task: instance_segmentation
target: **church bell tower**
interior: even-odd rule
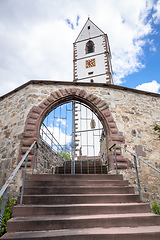
[[[109,43],[107,35],[100,29],[88,18],[88,19],[84,26],[73,45],[74,56],[73,59],[74,82],[85,82],[104,83],[108,83],[113,84],[112,76],[111,55]]]

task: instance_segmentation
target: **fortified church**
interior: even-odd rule
[[[39,173],[41,181],[46,181],[49,185],[49,179],[50,174],[53,181],[55,176],[59,177],[59,182],[62,174],[69,177],[74,176],[74,184],[77,184],[85,179],[89,179],[86,175],[91,175],[90,181],[98,181],[93,178],[99,174],[106,175],[110,180],[114,174],[119,175],[118,180],[120,185],[122,178],[126,185],[127,180],[130,187],[134,187],[135,194],[139,194],[136,175],[134,155],[130,154],[126,149],[136,155],[137,166],[139,177],[142,199],[141,212],[146,203],[153,203],[154,199],[160,204],[160,173],[153,169],[153,168],[160,170],[160,155],[159,140],[153,129],[153,126],[160,123],[160,95],[155,93],[147,92],[116,85],[114,84],[112,75],[111,54],[109,43],[108,36],[88,18],[88,19],[73,45],[73,81],[68,82],[64,81],[57,81],[31,80],[1,97],[0,98],[0,177],[0,186],[1,188],[35,140],[38,145],[36,154],[33,149],[28,153],[27,174],[28,178],[27,188],[30,188]],[[44,137],[48,130],[44,130],[46,126],[45,120],[51,112],[63,105],[68,109],[70,102],[73,108],[65,111],[72,111],[72,139],[70,161],[63,161],[63,156],[58,151],[54,149],[55,144],[43,143]],[[25,161],[12,181],[8,190],[8,194],[17,198],[19,194],[22,183],[22,176],[24,172]],[[53,201],[61,202],[61,208],[64,203],[59,197],[53,193],[42,202],[42,206],[48,203],[51,209],[52,199]],[[41,195],[35,196],[32,203],[31,191],[27,197],[27,189],[25,188],[24,195],[24,204],[41,204],[35,200]],[[80,203],[87,204],[87,200],[83,192],[82,200],[75,200]],[[88,126],[83,129],[79,128],[80,123],[80,119],[86,121],[82,126],[87,126],[87,121],[89,122]],[[53,132],[52,137],[57,143],[57,149],[61,146],[58,140]],[[93,145],[93,151],[87,150],[83,152],[86,146]],[[97,137],[97,132],[99,132],[99,140],[93,142],[93,136]],[[87,139],[86,143],[81,137],[84,132]],[[99,152],[93,154],[96,150],[96,146],[100,146]],[[66,198],[65,203],[71,204],[70,200]],[[63,115],[63,111],[58,119],[59,123]],[[103,196],[99,196],[102,202],[105,194],[103,192]],[[88,116],[84,114],[84,110],[88,112]],[[119,193],[119,200],[121,202],[121,193]],[[15,215],[23,216],[15,211]],[[150,168],[147,164],[150,164],[154,167]],[[150,237],[145,239],[159,239]],[[47,153],[44,153],[44,149],[47,149]],[[94,201],[95,194],[91,199]],[[35,173],[31,177],[30,173]],[[80,179],[76,180],[76,175]],[[10,231],[14,231],[11,226]],[[122,239],[132,239],[130,237]],[[113,144],[117,144],[115,148]],[[148,163],[146,164],[141,159]]]

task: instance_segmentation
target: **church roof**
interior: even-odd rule
[[[97,36],[106,34],[90,20],[90,19],[89,17],[85,24],[78,36],[75,42],[81,41],[87,39]]]

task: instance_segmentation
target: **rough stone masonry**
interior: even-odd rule
[[[33,106],[37,106],[50,96],[50,94],[61,89],[67,89],[76,88],[84,90],[89,94],[93,94],[108,104],[110,111],[117,126],[120,135],[123,135],[125,139],[125,143],[121,144],[127,149],[136,154],[156,168],[160,169],[160,141],[153,129],[154,124],[160,124],[160,94],[151,93],[119,86],[107,84],[83,83],[44,81],[36,81],[30,81],[11,92],[5,95],[0,98],[0,163],[0,188],[3,185],[19,161],[20,145],[24,133],[25,123],[28,115]],[[155,198],[160,204],[160,174],[151,169],[138,160],[138,168],[140,175],[140,179],[143,196],[143,200],[152,202]],[[123,156],[128,159],[128,169],[119,171],[124,175],[124,178],[129,180],[130,184],[135,186],[137,192],[135,171],[133,167],[133,157],[122,151]],[[17,196],[21,183],[21,174],[19,171],[12,184],[10,190],[10,196]]]

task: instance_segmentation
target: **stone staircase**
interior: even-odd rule
[[[95,158],[95,162],[93,158],[93,157],[87,161],[81,160],[83,161],[77,160],[79,161],[75,161],[75,174],[105,174],[107,173],[107,169],[105,165],[102,165],[101,161],[96,159]],[[63,164],[64,165],[57,168],[56,169],[56,174],[70,174],[71,172],[71,161],[67,161]]]
[[[139,202],[139,196],[135,194],[133,187],[128,187],[128,181],[124,180],[121,175],[93,174],[54,174],[35,174],[29,176],[25,184],[24,196],[23,201],[23,205],[16,205],[13,210],[14,218],[8,221],[7,228],[7,232],[1,239],[14,239],[37,240],[41,239],[74,240],[108,239],[113,240],[138,240],[142,239],[149,240],[156,240],[160,239],[160,216],[151,213],[149,204]]]

